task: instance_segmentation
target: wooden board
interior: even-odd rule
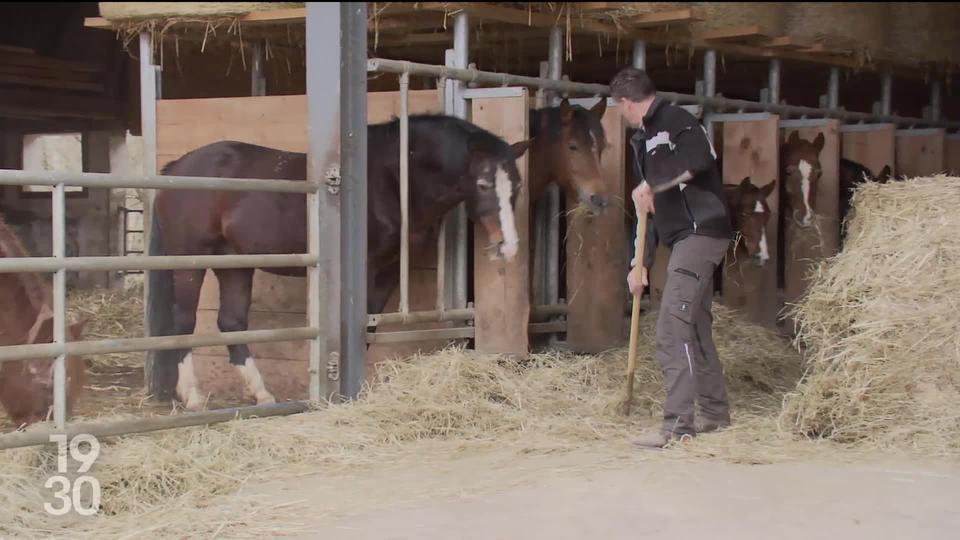
[[[569,348],[576,353],[596,353],[618,346],[622,340],[619,324],[623,317],[626,294],[627,263],[629,258],[619,201],[613,201],[605,214],[596,218],[568,215],[566,242],[567,303],[568,307],[566,340]],[[615,106],[608,106],[602,121],[609,145],[602,158],[602,173],[611,194],[618,194],[624,191],[625,171],[626,127],[621,115]],[[567,208],[572,210],[578,203],[577,198],[568,196]]]
[[[480,352],[526,355],[529,345],[528,325],[530,310],[529,243],[529,227],[528,156],[526,152],[517,162],[523,185],[517,199],[514,212],[520,247],[515,258],[509,262],[490,260],[484,250],[489,238],[481,225],[475,225],[474,256],[475,326],[475,349]],[[473,123],[500,136],[511,144],[529,138],[527,90],[523,89],[522,95],[516,97],[478,98],[472,100],[472,115]]]
[[[812,266],[824,258],[834,255],[838,249],[839,227],[839,190],[840,124],[838,120],[824,120],[821,127],[785,128],[780,131],[784,141],[793,132],[797,132],[802,140],[812,141],[818,134],[823,134],[825,142],[819,157],[822,172],[818,185],[814,206],[817,219],[816,227],[804,230],[796,226],[791,216],[782,216],[783,245],[781,252],[783,258],[784,302],[790,304],[797,302],[808,288],[807,275]]]
[[[896,134],[896,175],[909,177],[928,176],[943,172],[945,168],[944,146],[945,140],[945,129],[924,129],[922,130],[898,130]]]
[[[159,100],[157,106],[157,139],[158,167],[206,144],[226,139],[263,145],[289,151],[305,152],[308,144],[306,120],[307,104],[305,95],[172,100]],[[255,273],[248,329],[253,330],[306,325],[306,279],[273,275],[259,271]],[[307,351],[305,342],[251,344],[250,349],[259,364],[268,390],[279,389],[278,399],[302,399],[307,397],[306,383],[291,386],[284,381],[292,377],[306,381]],[[228,355],[226,347],[209,347],[196,351],[199,356],[218,359],[213,366],[201,367],[202,362],[196,363],[202,389],[216,388],[218,400],[222,391],[226,396],[242,396],[242,380],[238,377],[227,376],[222,372]],[[201,291],[195,334],[217,333],[217,311],[219,307],[218,283],[213,272],[208,270]],[[386,121],[399,113],[399,91],[368,93],[368,121],[374,123]],[[442,104],[436,90],[410,91],[410,113],[442,111]],[[411,272],[411,290],[433,287],[435,299],[436,282],[435,262],[433,272]],[[376,345],[374,354],[389,355],[395,345]],[[303,371],[303,376],[296,375],[290,370]],[[418,260],[419,254],[412,253],[411,260]]]
[[[721,302],[729,307],[740,311],[751,321],[769,327],[776,327],[779,306],[777,285],[778,243],[778,207],[779,195],[775,189],[767,201],[772,213],[766,232],[770,255],[770,259],[763,268],[754,267],[743,255],[744,251],[740,247],[736,253],[729,252],[723,266],[723,280]],[[756,120],[728,121],[723,124],[723,179],[725,184],[739,184],[744,177],[750,177],[753,183],[761,186],[779,177],[779,117],[770,114],[767,118]]]
[[[949,175],[957,176],[960,175],[960,136],[954,135],[946,136],[945,145],[945,167]]]
[[[886,165],[893,170],[895,166],[895,154],[896,142],[895,138],[896,128],[895,124],[878,124],[868,129],[846,130],[842,130],[841,150],[843,158],[859,163],[869,169],[874,175],[878,175]]]

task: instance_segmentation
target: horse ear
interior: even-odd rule
[[[69,326],[69,333],[73,339],[77,339],[82,336],[86,326],[89,322],[89,318],[83,318]]]
[[[741,190],[746,190],[751,184],[751,179],[748,175],[748,177],[744,177],[739,186]]]
[[[590,110],[596,117],[599,120],[601,120],[605,113],[607,106],[607,100],[605,97],[601,97],[600,99]]]
[[[510,145],[510,155],[513,160],[517,159],[523,155],[527,151],[531,145],[533,139],[528,139]]]
[[[800,140],[799,134],[798,131],[792,131],[789,136],[787,141],[789,145],[793,145],[797,144]]]
[[[563,123],[568,123],[572,120],[573,116],[573,109],[570,104],[568,98],[563,98],[560,104],[560,108],[561,118]]]
[[[769,183],[760,189],[763,198],[767,198],[772,194],[774,189],[776,185],[776,178]]]
[[[813,142],[814,145],[818,153],[822,150],[825,144],[825,138],[823,132],[818,133]]]
[[[878,180],[882,183],[884,183],[890,179],[892,175],[891,167],[889,165],[885,165],[880,174]]]

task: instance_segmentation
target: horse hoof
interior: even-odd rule
[[[268,393],[264,395],[257,396],[257,405],[275,404],[276,401],[273,395]]]

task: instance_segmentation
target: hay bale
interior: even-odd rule
[[[425,459],[432,453],[447,456],[472,449],[513,448],[521,455],[595,447],[599,441],[625,441],[645,425],[658,424],[663,391],[659,368],[652,356],[656,312],[643,317],[640,357],[632,416],[624,420],[617,407],[622,392],[626,350],[617,350],[601,356],[576,356],[557,353],[533,355],[525,361],[452,349],[403,361],[388,361],[359,400],[298,415],[182,429],[101,441],[101,453],[90,472],[102,485],[102,514],[96,518],[73,516],[56,517],[44,512],[42,501],[54,500],[38,490],[57,465],[55,448],[31,448],[0,454],[0,537],[41,537],[98,538],[135,534],[152,538],[250,535],[275,536],[277,525],[289,525],[289,516],[278,517],[267,503],[252,502],[232,516],[203,514],[218,496],[237,493],[242,487],[300,472],[295,466],[310,466],[311,472],[337,474],[403,459]],[[746,322],[724,306],[715,306],[715,338],[729,384],[735,419],[779,405],[780,391],[795,385],[800,359],[789,343],[770,331]]]
[[[785,27],[786,3],[772,2],[757,3],[735,2],[660,2],[654,3],[624,2],[620,8],[610,14],[619,17],[660,12],[695,7],[699,8],[704,16],[704,20],[691,24],[691,31],[695,37],[708,30],[739,26],[760,25],[775,35],[781,34]]]
[[[154,2],[99,2],[100,16],[111,21],[122,21],[184,17],[204,17],[237,16],[259,11],[304,7],[306,3],[270,2]]]
[[[888,23],[889,11],[885,3],[827,3],[797,2],[790,3],[786,13],[786,32],[790,35],[815,40],[831,47],[849,48],[868,58],[879,51],[885,50],[888,39]]]
[[[792,311],[799,324],[798,342],[807,348],[807,370],[797,389],[786,397],[780,425],[801,434],[840,442],[895,447],[925,448],[952,453],[960,452],[960,416],[954,411],[960,398],[960,238],[956,235],[960,227],[960,178],[939,176],[880,185],[872,183],[861,186],[854,194],[852,218],[844,251],[816,266],[810,291]]]

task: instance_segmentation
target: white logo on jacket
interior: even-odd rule
[[[647,152],[652,154],[658,146],[665,145],[672,151],[676,148],[674,144],[671,140],[668,131],[659,131],[654,137],[650,138],[645,141]]]

